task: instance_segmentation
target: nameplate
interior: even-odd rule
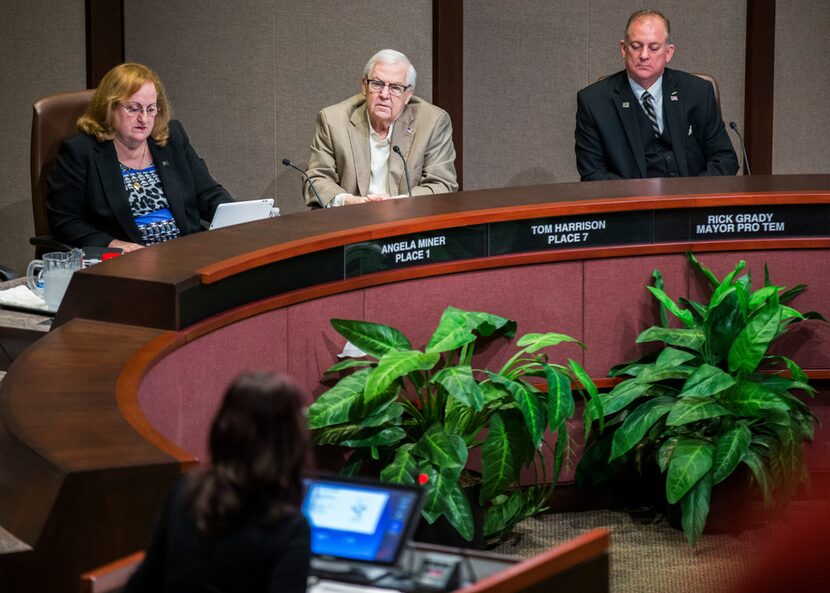
[[[776,205],[718,208],[702,208],[654,212],[654,242],[691,241],[699,241],[731,239],[813,237],[830,235],[830,205],[824,204],[802,205]]]
[[[403,235],[381,240],[357,243],[345,246],[345,277],[349,278],[376,272],[386,271],[422,265],[483,257],[487,257],[487,224]]]
[[[652,220],[650,211],[542,218],[494,223],[490,225],[490,255],[499,255],[537,251],[568,249],[600,246],[651,243]]]

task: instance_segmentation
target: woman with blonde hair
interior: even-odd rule
[[[171,117],[171,108],[163,85],[155,72],[142,64],[126,63],[115,67],[103,77],[86,112],[77,122],[80,132],[63,143],[56,161],[48,174],[47,206],[50,228],[55,238],[70,245],[119,248],[126,252],[202,230],[200,220],[211,220],[218,204],[231,201],[231,197],[211,176],[204,162],[192,147],[182,125]]]

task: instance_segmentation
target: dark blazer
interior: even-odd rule
[[[217,593],[221,592],[302,593],[306,590],[311,555],[310,546],[310,529],[304,517],[300,513],[286,515],[270,526],[260,525],[252,512],[216,538],[208,538],[197,529],[194,516],[185,506],[187,477],[179,481],[169,497],[158,522],[144,560],[125,587],[125,593]]]
[[[74,246],[107,246],[113,239],[141,243],[141,238],[130,208],[113,141],[98,142],[93,136],[79,133],[63,142],[58,157],[48,173],[47,209],[50,228],[56,239]],[[159,147],[152,138],[148,139],[148,146],[160,178],[169,207],[183,236],[201,230],[200,219],[211,220],[218,204],[234,200],[211,176],[206,165],[190,144],[184,129],[178,121],[171,120],[169,124],[169,139],[164,147]]]
[[[636,110],[641,108],[631,89],[625,70],[582,89],[577,95],[575,146],[577,165],[582,181],[591,180],[646,177],[646,164]],[[711,83],[694,75],[666,68],[663,75],[663,118],[671,139],[672,147],[681,176],[716,175],[734,175],[738,170],[738,160],[724,126]]]

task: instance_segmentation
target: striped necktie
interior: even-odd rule
[[[654,133],[655,138],[660,138],[660,131],[654,107],[652,102],[653,98],[647,90],[642,96],[642,101],[644,109],[651,123]]]

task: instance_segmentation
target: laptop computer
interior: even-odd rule
[[[318,576],[356,582],[369,582],[395,568],[418,523],[423,502],[423,487],[351,479],[338,476],[322,476],[305,480],[305,495],[301,509],[311,528],[312,573]]]
[[[209,227],[209,231],[233,225],[265,219],[269,217],[274,203],[274,199],[258,199],[245,201],[223,203],[218,206],[216,210],[212,221]]]

